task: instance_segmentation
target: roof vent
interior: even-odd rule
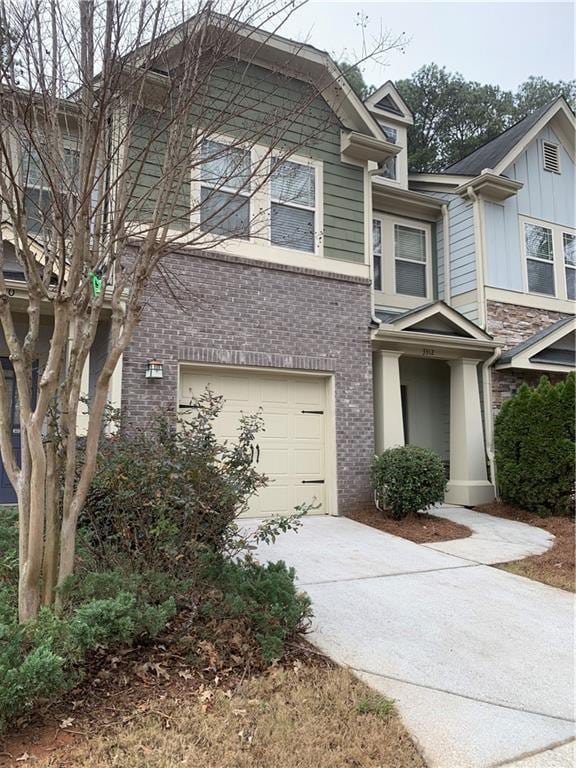
[[[555,144],[545,141],[542,142],[543,151],[543,164],[544,170],[556,173],[560,173],[560,165],[559,146]]]

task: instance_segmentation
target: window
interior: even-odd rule
[[[277,163],[277,167],[272,169],[270,182],[271,194],[271,243],[283,247],[314,253],[316,249],[315,227],[316,211],[316,172],[313,166],[288,160]]]
[[[427,294],[426,275],[427,266],[426,261],[426,233],[424,229],[395,224],[394,232],[395,271],[396,277],[396,293],[425,298]]]
[[[559,146],[550,142],[544,141],[542,142],[543,160],[543,164],[544,170],[556,173],[560,173],[560,163]]]
[[[554,254],[552,230],[546,227],[525,223],[525,241],[527,265],[528,291],[553,296],[555,292],[554,263]]]
[[[380,175],[384,178],[394,180],[397,178],[397,159],[395,155],[382,162]],[[380,124],[387,141],[396,145],[398,134],[397,129],[387,125]]]
[[[250,235],[250,193],[251,159],[249,150],[230,146],[221,142],[206,140],[201,145],[200,193],[200,223],[203,230],[214,234],[248,239]]]
[[[382,291],[382,224],[380,220],[374,219],[373,222],[373,281],[374,289],[378,291]]]
[[[563,243],[563,255],[566,281],[567,299],[576,300],[576,235],[564,232],[562,233]]]
[[[42,165],[42,158],[36,149],[29,145],[24,145],[22,149],[22,172],[25,197],[28,230],[31,235],[38,235],[53,225],[53,192],[55,187],[59,187],[64,194],[61,200],[62,212],[64,216],[64,229],[68,229],[69,223],[66,219],[66,214],[71,214],[70,208],[74,205],[75,195],[75,186],[78,173],[79,154],[76,150],[69,148],[64,148],[64,168],[61,178],[55,180],[50,184],[45,175]]]

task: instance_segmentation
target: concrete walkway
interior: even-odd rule
[[[468,550],[466,559],[383,533],[345,518],[307,517],[300,531],[281,535],[275,544],[258,548],[259,559],[283,560],[296,568],[300,586],[310,594],[315,612],[311,641],[339,664],[350,667],[373,688],[396,700],[396,706],[431,768],[483,768],[538,755],[555,760],[540,765],[572,768],[572,762],[565,762],[567,751],[552,749],[574,738],[573,600],[569,593],[480,564],[488,555],[485,535],[477,553]]]
[[[434,516],[446,518],[469,527],[473,532],[471,537],[450,541],[433,543],[422,545],[440,552],[454,555],[476,563],[493,564],[507,562],[543,553],[552,546],[555,537],[547,531],[524,523],[488,515],[464,508],[443,505],[428,511]]]

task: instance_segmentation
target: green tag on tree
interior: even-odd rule
[[[95,272],[90,272],[90,277],[92,288],[93,296],[96,297],[100,295],[102,288],[102,280],[99,275]]]

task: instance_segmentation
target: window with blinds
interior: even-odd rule
[[[377,219],[373,219],[373,282],[374,290],[381,291],[382,289],[382,276],[383,272],[382,267],[382,222]]]
[[[33,235],[38,235],[50,229],[55,221],[54,191],[59,190],[58,212],[62,217],[64,231],[69,226],[78,197],[77,190],[77,181],[79,169],[79,154],[77,150],[67,147],[63,149],[64,163],[59,169],[59,177],[52,179],[52,183],[48,182],[45,169],[42,165],[48,160],[47,149],[40,153],[35,147],[25,143],[22,147],[22,180],[26,207],[27,225],[29,233]]]
[[[250,194],[251,156],[249,150],[230,146],[224,143],[206,139],[201,145],[200,188],[200,224],[202,230],[219,235],[248,239],[250,235]]]
[[[543,164],[544,170],[556,173],[560,173],[560,150],[559,146],[551,142],[543,141],[542,143],[543,159]]]
[[[576,300],[576,235],[564,232],[562,233],[563,243],[563,254],[566,283],[567,299]]]
[[[426,231],[422,229],[396,224],[394,230],[395,275],[396,293],[418,297],[426,297],[427,293],[426,276],[427,267],[426,248]]]
[[[283,247],[314,253],[316,248],[315,237],[316,201],[316,171],[314,167],[302,163],[287,161],[276,162],[276,167],[272,170],[270,182],[271,204],[271,243]]]
[[[551,296],[555,296],[554,257],[553,236],[551,228],[525,223],[525,245],[527,265],[528,291]]]

